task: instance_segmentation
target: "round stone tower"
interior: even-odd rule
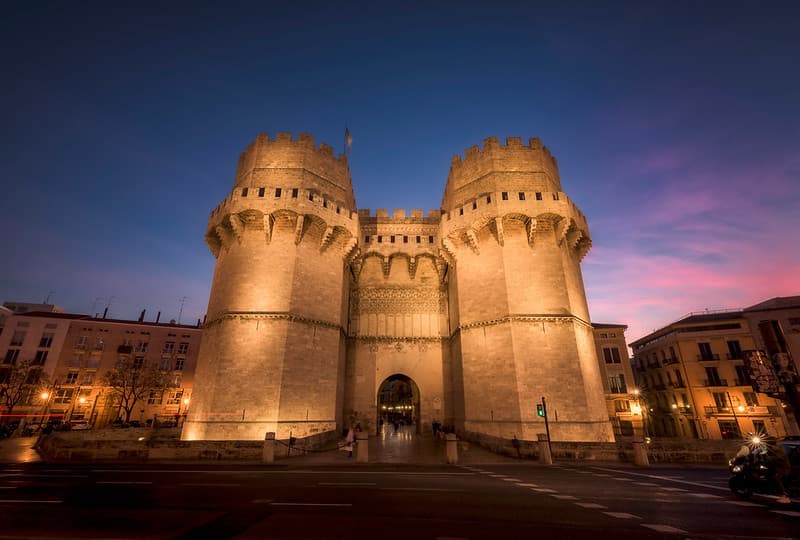
[[[450,266],[449,283],[455,422],[468,431],[500,437],[536,440],[536,434],[545,432],[543,419],[537,417],[537,403],[546,398],[552,439],[562,441],[613,441],[613,434],[606,410],[580,265],[591,244],[586,218],[562,190],[556,160],[537,138],[524,145],[520,138],[508,138],[504,146],[494,137],[485,139],[483,148],[470,147],[464,159],[457,155],[452,162],[442,203],[443,214],[440,227],[443,250]]]
[[[276,432],[277,438],[301,437],[337,429],[343,409],[345,346],[343,326],[347,311],[347,290],[345,270],[358,239],[358,221],[349,169],[345,155],[334,156],[330,145],[315,146],[312,136],[302,134],[295,141],[290,134],[278,134],[274,140],[262,133],[241,155],[232,192],[211,213],[205,238],[216,259],[205,329],[201,344],[192,399],[192,407],[183,430],[182,439],[233,440],[263,440],[266,432]]]

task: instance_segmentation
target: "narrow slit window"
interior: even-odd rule
[[[377,236],[377,241],[378,243],[382,243],[382,236],[380,235]]]
[[[464,212],[463,207],[459,209],[459,215],[463,215]]]
[[[477,201],[473,201],[472,205],[472,209],[475,210],[477,209]]]
[[[390,243],[395,243],[395,237],[396,236],[392,235],[390,237]]]
[[[371,236],[367,235],[365,237],[365,243],[370,243],[370,237]]]
[[[293,188],[292,191],[292,198],[297,198],[298,196],[298,188]]]
[[[508,193],[506,192],[502,192],[501,195],[502,200],[508,200]]]
[[[540,192],[536,192],[535,194],[536,200],[542,200],[542,193]]]
[[[429,239],[429,243],[431,243],[431,245],[434,241],[434,237],[433,236],[429,236],[428,239]]]
[[[244,188],[243,188],[241,193],[242,197],[247,197],[248,193],[248,188],[246,187]]]
[[[524,201],[525,199],[525,193],[523,192],[518,192],[519,200]]]
[[[408,236],[403,236],[403,243],[408,243]]]
[[[265,193],[265,189],[266,188],[262,187],[260,189],[259,187],[258,197],[264,197]]]
[[[277,198],[281,197],[282,191],[282,189],[280,188],[276,188],[275,191],[275,197]]]
[[[553,200],[559,200],[559,196],[557,192],[554,192],[553,195]]]
[[[420,236],[416,236],[416,243],[421,243],[421,238]]]
[[[488,204],[492,202],[491,195],[488,195],[486,198],[487,205]]]

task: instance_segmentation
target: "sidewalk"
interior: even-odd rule
[[[37,437],[17,437],[15,438],[9,438],[0,440],[0,463],[27,463],[40,462],[41,458],[38,453],[33,447],[37,440]]]

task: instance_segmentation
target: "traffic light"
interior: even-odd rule
[[[543,404],[539,403],[537,405],[537,416],[542,417],[544,417],[545,416]]]

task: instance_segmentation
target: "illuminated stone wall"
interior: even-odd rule
[[[375,427],[378,388],[392,375],[412,378],[420,394],[416,419],[423,428],[435,420],[486,435],[534,439],[545,428],[536,414],[536,402],[543,394],[551,405],[553,439],[612,441],[579,262],[591,246],[586,219],[562,191],[556,161],[538,139],[509,138],[502,146],[495,137],[453,159],[440,210],[357,211],[346,159],[304,134],[295,140],[284,133],[272,139],[263,134],[241,155],[233,192],[212,212],[205,238],[217,260],[191,413],[183,439],[262,439],[266,431],[302,436],[342,428],[349,418],[358,417]]]

